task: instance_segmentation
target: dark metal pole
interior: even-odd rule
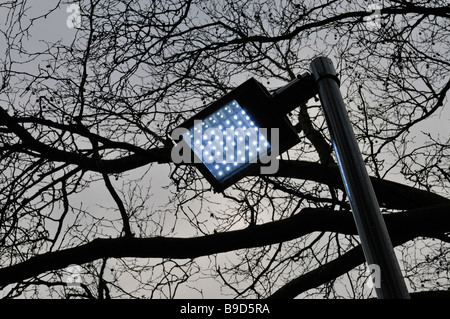
[[[382,217],[376,197],[362,158],[339,88],[336,72],[330,59],[323,57],[318,57],[311,62],[310,68],[317,85],[320,100],[322,105],[335,152],[338,160],[340,171],[350,203],[366,260],[369,265],[377,265],[380,270],[380,283],[379,287],[375,287],[378,298],[383,299],[409,299],[410,297],[400,270],[386,226]]]

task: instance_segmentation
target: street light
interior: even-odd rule
[[[301,76],[285,87],[272,95],[259,82],[252,78],[211,104],[175,129],[172,134],[173,139],[179,142],[172,151],[172,159],[177,163],[194,164],[212,186],[216,192],[220,192],[246,176],[254,174],[259,167],[261,173],[276,173],[278,166],[276,157],[300,142],[298,134],[296,133],[286,115],[286,108],[294,109],[303,100],[311,95],[311,90],[305,90],[306,85],[300,90],[301,83],[312,83]],[[304,92],[299,96],[298,91]]]
[[[172,160],[177,163],[189,163],[194,162],[216,191],[220,192],[240,179],[254,172],[256,168],[261,167],[261,174],[264,170],[260,163],[266,163],[267,156],[271,160],[299,142],[299,138],[285,115],[318,93],[324,113],[343,182],[347,193],[365,257],[369,266],[376,266],[380,271],[380,286],[375,286],[377,295],[380,299],[409,299],[409,295],[404,281],[372,186],[363,161],[339,88],[339,82],[332,61],[324,57],[318,57],[310,63],[311,74],[305,73],[271,95],[257,80],[251,79],[212,104],[176,129],[171,138],[181,141],[172,149]],[[267,173],[276,173],[270,169]]]
[[[342,179],[352,210],[353,215],[365,257],[369,267],[374,266],[379,269],[380,285],[375,287],[378,298],[383,299],[410,299],[409,294],[398,264],[388,232],[379,208],[378,202],[363,161],[339,88],[339,81],[331,60],[325,57],[319,57],[311,62],[310,69],[314,77],[335,153],[337,158]]]

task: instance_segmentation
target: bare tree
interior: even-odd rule
[[[450,150],[447,93],[450,87],[449,36],[450,10],[446,1],[383,1],[380,11],[366,1],[234,1],[122,0],[62,2],[38,10],[24,0],[0,3],[0,164],[0,285],[3,297],[110,298],[238,297],[243,298],[363,298],[376,296],[366,285],[367,276],[364,259],[319,102],[313,99],[288,115],[303,141],[281,157],[279,170],[275,175],[249,176],[218,195],[193,167],[172,164],[170,132],[187,118],[252,76],[273,91],[307,70],[311,59],[322,54],[331,58],[338,69],[343,96],[410,292],[415,296],[444,296],[449,287],[449,216]],[[65,19],[70,15],[72,41],[47,40],[41,28],[66,28]],[[62,25],[47,25],[52,17],[62,17]]]

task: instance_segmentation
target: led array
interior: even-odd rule
[[[218,181],[225,179],[232,174],[246,167],[252,163],[256,163],[257,159],[262,157],[267,154],[270,149],[270,144],[266,137],[265,129],[259,128],[251,117],[239,104],[236,100],[233,100],[205,118],[200,121],[195,121],[194,126],[190,128],[188,132],[183,135],[183,139],[187,142],[204,164]]]

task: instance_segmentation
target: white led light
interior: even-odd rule
[[[189,133],[183,135],[183,138],[196,146],[191,149],[201,158],[203,158],[203,163],[206,167],[216,178],[220,182],[240,171],[251,163],[255,163],[258,155],[260,151],[269,151],[263,145],[271,147],[266,138],[259,133],[259,129],[250,114],[240,106],[238,102],[234,100],[225,105],[221,108],[215,110],[213,114],[208,115],[203,121],[192,127]]]

